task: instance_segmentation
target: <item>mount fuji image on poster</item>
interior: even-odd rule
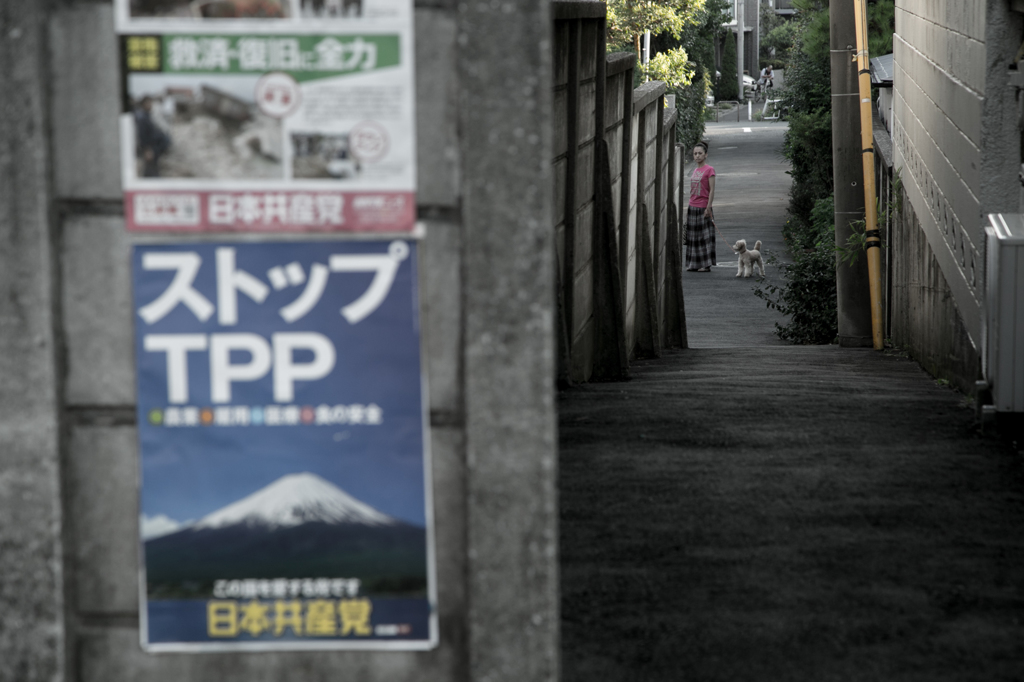
[[[140,244],[132,249],[140,451],[141,641],[147,651],[335,649],[427,649],[436,645],[437,636],[427,429],[420,352],[414,242],[400,241]]]

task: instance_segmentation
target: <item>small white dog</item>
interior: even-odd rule
[[[761,277],[765,277],[764,264],[760,252],[762,244],[759,239],[755,244],[754,249],[747,249],[746,241],[741,239],[734,244],[732,248],[738,254],[737,271],[736,277],[751,277],[753,270],[756,269]]]

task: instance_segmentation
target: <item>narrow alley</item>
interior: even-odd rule
[[[991,430],[979,433],[970,401],[929,376],[901,352],[784,345],[772,332],[779,317],[752,294],[753,280],[735,279],[735,259],[723,240],[758,240],[782,257],[788,181],[780,154],[783,124],[708,125],[709,161],[717,170],[718,267],[707,273],[683,273],[690,349],[666,351],[661,358],[632,363],[630,382],[582,384],[560,392],[560,519],[563,679],[573,682],[661,681],[1016,680],[1024,678],[1024,460]]]

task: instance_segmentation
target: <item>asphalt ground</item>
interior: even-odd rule
[[[762,257],[766,260],[772,253],[787,263],[788,255],[782,236],[782,228],[787,219],[788,191],[790,184],[789,163],[781,154],[783,137],[787,129],[784,122],[734,122],[708,123],[705,138],[710,144],[708,161],[716,170],[716,187],[713,209],[716,226],[716,253],[718,265],[708,273],[683,271],[683,285],[690,348],[783,345],[774,332],[776,323],[785,323],[784,317],[752,294],[758,278],[737,278],[737,258],[731,246],[739,239],[745,239],[749,249],[762,240]],[[683,190],[688,193],[689,175],[694,166],[691,155],[683,174]],[[768,266],[767,280],[778,283],[781,278],[778,267]]]
[[[578,385],[559,393],[560,455],[559,459],[562,677],[566,682],[755,681],[815,682],[875,680],[909,682],[1024,680],[1024,459],[992,431],[979,432],[970,400],[933,380],[901,352],[781,344],[771,332],[775,314],[749,292],[753,280],[734,279],[735,267],[684,275],[690,349],[666,351],[662,358],[633,362],[630,381]],[[718,223],[726,238],[761,239],[769,249],[779,249],[788,179],[772,147],[781,143],[781,125],[709,125],[710,161],[719,173]]]

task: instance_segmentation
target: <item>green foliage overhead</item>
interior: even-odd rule
[[[698,25],[706,0],[607,0],[607,11],[608,42],[619,46],[630,45],[640,58],[640,38],[647,31],[656,34],[667,33],[678,40],[686,27]]]
[[[763,64],[770,63],[777,69],[787,69],[791,58],[791,53],[800,31],[800,23],[796,21],[784,21],[764,35],[761,40],[761,60]],[[774,48],[774,55],[771,53]]]
[[[674,48],[663,52],[659,52],[645,65],[640,68],[643,73],[649,80],[657,80],[665,82],[668,89],[674,91],[679,91],[691,85],[696,71],[696,65],[689,60],[686,50],[682,48]]]
[[[895,29],[895,0],[877,0],[876,2],[869,4],[867,9],[868,19],[869,56],[876,57],[893,53],[893,36]]]
[[[654,56],[646,69],[638,69],[638,74],[652,79],[664,81],[669,92],[675,95],[678,115],[676,127],[677,141],[690,147],[703,136],[705,125],[705,97],[710,91],[715,69],[715,44],[730,5],[728,0],[705,0],[702,8],[693,14],[692,22],[686,24],[677,38],[668,33],[652,35],[651,46]]]

